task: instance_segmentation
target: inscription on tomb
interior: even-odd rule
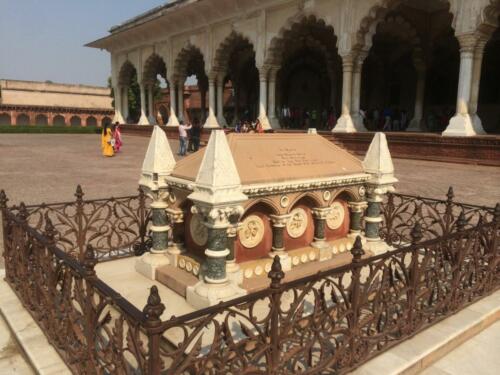
[[[317,158],[310,158],[307,153],[298,149],[294,147],[279,147],[276,153],[274,153],[273,157],[269,159],[256,164],[256,168],[274,168],[291,167],[316,166],[334,164],[334,162],[330,160],[326,160]]]

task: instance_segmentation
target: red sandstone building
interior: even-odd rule
[[[32,125],[65,126],[101,126],[112,121],[114,111],[109,88],[92,86],[13,80],[0,80],[0,125]]]

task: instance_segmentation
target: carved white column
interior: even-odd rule
[[[140,105],[141,115],[138,124],[141,125],[149,125],[149,121],[147,116],[146,114],[147,110],[146,95],[146,86],[143,82],[140,85],[140,98],[141,102]]]
[[[129,119],[129,110],[128,91],[128,86],[122,86],[121,92],[122,98],[121,102],[122,104],[122,114],[124,122],[124,123],[128,123]]]
[[[154,88],[154,84],[150,84],[148,88],[148,117],[150,124],[154,125],[157,122],[156,119],[154,108],[154,94],[153,96]]]
[[[332,132],[345,132],[347,133],[356,132],[350,113],[351,113],[352,82],[353,68],[353,55],[346,55],[342,57],[343,73],[342,105],[342,114]]]
[[[367,131],[366,127],[364,126],[363,119],[360,112],[361,82],[362,76],[362,69],[364,61],[367,56],[367,52],[362,51],[358,55],[354,61],[353,70],[353,76],[351,106],[351,114],[352,120],[357,131]]]
[[[178,83],[177,90],[178,110],[177,112],[179,121],[183,121],[185,120],[184,115],[184,80],[180,79]]]
[[[217,83],[217,120],[220,126],[222,127],[227,126],[226,118],[225,120],[223,109],[224,107],[224,79],[223,74],[219,74],[218,76]]]
[[[265,129],[271,129],[271,125],[267,116],[267,79],[268,69],[265,67],[261,67],[259,70],[259,114],[258,118],[264,130]]]
[[[442,134],[444,136],[471,136],[476,135],[472,123],[468,107],[470,102],[472,81],[473,59],[474,51],[477,44],[477,37],[473,34],[465,34],[457,36],[460,44],[460,68],[457,101],[457,108],[455,116],[451,119],[449,124]]]
[[[168,81],[169,91],[170,92],[169,96],[170,114],[167,126],[171,127],[175,127],[179,125],[179,123],[178,119],[176,115],[176,110],[175,106],[176,98],[176,92],[175,87],[176,83],[174,77],[170,77]]]
[[[482,125],[482,122],[477,113],[478,107],[478,101],[480,86],[483,56],[484,56],[484,49],[486,45],[487,41],[486,37],[481,37],[478,42],[474,52],[472,79],[471,95],[469,105],[469,111],[474,130],[478,134],[486,134]]]
[[[114,118],[113,119],[113,123],[117,122],[121,124],[125,122],[124,121],[122,113],[122,91],[123,89],[121,85],[116,85],[113,90],[114,94],[115,112]]]
[[[215,95],[215,83],[216,75],[212,73],[208,76],[209,88],[209,103],[208,107],[209,111],[208,116],[205,122],[204,128],[220,128],[219,124],[215,115],[215,108],[216,104]]]
[[[269,77],[269,85],[268,118],[270,124],[273,129],[279,129],[280,127],[279,120],[276,116],[276,78],[277,70],[273,68],[270,70]]]
[[[407,131],[423,131],[422,125],[424,105],[425,94],[426,78],[426,69],[425,62],[420,59],[415,59],[414,64],[417,74],[416,96],[415,101],[414,115],[408,126]]]

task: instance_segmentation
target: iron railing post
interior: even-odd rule
[[[453,203],[454,195],[454,191],[452,186],[450,186],[447,193],[446,208],[445,213],[443,219],[444,226],[443,231],[443,236],[444,236],[451,233],[454,221],[453,209],[454,201]]]
[[[160,375],[162,368],[162,363],[160,355],[160,345],[161,333],[158,332],[158,329],[161,324],[161,320],[160,318],[165,309],[165,305],[162,303],[156,286],[151,286],[150,293],[146,305],[143,310],[145,317],[144,326],[147,332],[148,338],[148,375]]]
[[[8,199],[4,190],[0,190],[0,227],[2,230],[3,247],[2,251],[0,255],[4,257],[4,262],[7,263],[7,260],[5,255],[4,252],[7,246],[7,207]],[[6,274],[8,268],[6,264],[5,263]]]
[[[359,316],[360,300],[360,282],[361,266],[360,264],[362,257],[365,253],[362,247],[361,237],[357,236],[351,250],[352,260],[352,277],[351,281],[352,285],[352,291],[350,295],[351,316],[350,323],[350,336],[349,345],[351,365],[352,367],[357,361],[356,354],[358,351],[357,346],[361,345],[360,338]]]
[[[145,243],[146,243],[147,216],[146,207],[146,195],[141,187],[139,189],[139,193],[138,197],[139,205],[138,209],[139,225],[139,233],[140,241],[139,246],[134,247],[134,255],[138,256],[142,255],[145,251],[146,247]]]
[[[80,260],[82,260],[86,251],[85,246],[85,234],[83,228],[84,215],[83,206],[83,198],[84,194],[82,189],[79,184],[76,189],[75,195],[76,199],[76,215],[75,219],[77,224],[77,236],[78,258]]]
[[[418,285],[419,277],[419,271],[418,267],[419,263],[419,248],[415,246],[415,245],[422,240],[423,236],[422,229],[421,225],[417,222],[414,226],[410,234],[411,238],[411,242],[413,246],[413,250],[411,253],[411,258],[409,279],[409,287],[407,299],[408,301],[408,309],[407,334],[411,334],[416,328],[417,322],[415,322],[416,297]]]
[[[280,361],[280,341],[279,322],[280,316],[281,292],[281,281],[284,277],[284,273],[280,262],[280,258],[277,254],[273,260],[272,266],[268,276],[271,280],[270,286],[271,292],[271,309],[270,328],[269,332],[270,338],[270,351],[271,349],[270,358],[271,362],[267,373],[272,374],[278,373],[278,369]]]

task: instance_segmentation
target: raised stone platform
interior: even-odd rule
[[[386,132],[387,138],[393,158],[425,160],[469,164],[500,166],[500,135],[491,135],[467,137],[444,137],[437,133],[395,132]],[[346,133],[332,133],[328,131],[319,131],[318,133],[335,143],[354,153],[361,154],[365,153],[374,135],[374,132]],[[123,134],[147,137],[151,136],[152,126],[122,125]],[[162,126],[169,139],[178,139],[178,128],[169,128]],[[202,133],[201,141],[202,145],[208,141],[210,130],[206,129]],[[302,133],[306,131],[274,130],[278,132]],[[228,132],[233,131],[228,128]]]

